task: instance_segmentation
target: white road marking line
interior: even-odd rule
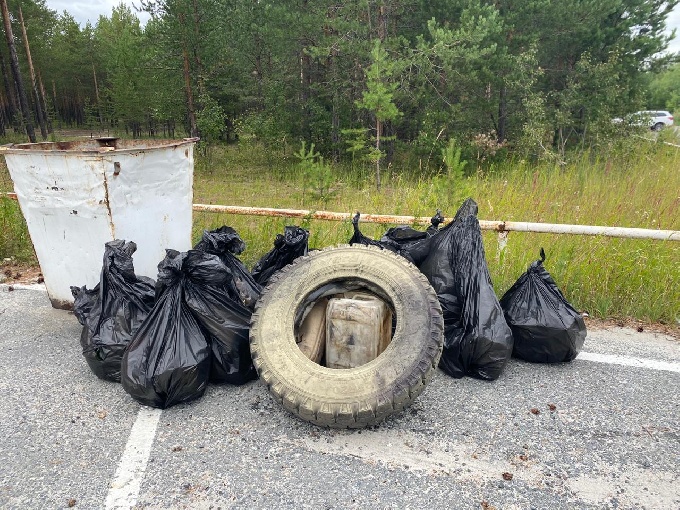
[[[676,362],[668,362],[649,359],[618,355],[605,354],[589,352],[581,352],[575,360],[591,361],[594,362],[612,364],[665,371],[675,372],[680,373],[680,363]]]
[[[0,285],[0,289],[4,290],[8,290],[8,287],[12,286],[14,290],[29,290],[46,292],[45,284],[33,283],[26,284],[16,283],[4,283]]]
[[[156,432],[162,411],[154,408],[142,407],[130,432],[129,438],[109,490],[105,504],[105,510],[119,510],[132,508],[136,503],[151,451]]]

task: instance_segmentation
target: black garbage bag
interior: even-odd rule
[[[359,244],[377,246],[383,249],[387,249],[401,255],[408,260],[413,262],[410,254],[406,248],[416,244],[423,240],[435,235],[438,231],[438,226],[444,219],[439,210],[436,213],[431,219],[431,225],[424,231],[416,230],[409,226],[405,225],[390,228],[379,240],[374,240],[366,236],[361,232],[359,227],[360,213],[355,214],[352,221],[353,225],[353,235],[349,242],[350,245]]]
[[[132,255],[136,250],[136,243],[120,240],[106,242],[100,281],[94,289],[70,287],[75,299],[74,313],[83,327],[80,339],[84,357],[93,373],[101,379],[120,382],[121,361],[125,350],[131,342],[134,333],[146,317],[155,301],[154,288],[154,281],[147,277],[135,275],[133,266]]]
[[[202,258],[189,251],[189,259],[186,263],[188,281],[185,285],[184,300],[198,322],[210,335],[211,361],[210,382],[217,383],[242,384],[258,377],[252,362],[249,344],[250,319],[253,312],[229,294],[229,285],[232,279],[232,273],[217,257],[198,252]]]
[[[441,210],[437,209],[435,215],[431,219],[431,224],[427,227],[426,232],[431,236],[436,234],[439,230],[439,225],[444,222],[445,217],[441,214]]]
[[[376,246],[382,249],[387,248],[387,246],[385,246],[379,241],[374,240],[366,236],[361,232],[359,226],[360,214],[358,211],[353,217],[352,221],[353,227],[353,236],[350,238],[349,243],[350,245],[359,244],[370,246]]]
[[[228,284],[230,297],[239,301],[252,311],[262,291],[261,285],[257,283],[245,266],[236,256],[242,253],[245,248],[245,244],[233,227],[223,226],[215,230],[203,232],[202,240],[195,245],[194,249],[207,253],[216,255],[232,274],[232,279]]]
[[[84,326],[86,325],[86,321],[96,303],[99,293],[99,283],[92,289],[87,289],[86,286],[79,287],[75,286],[69,287],[74,298],[74,307],[73,312],[80,324]]]
[[[294,261],[298,257],[307,255],[308,251],[308,244],[309,232],[301,227],[295,226],[286,226],[283,234],[277,234],[274,243],[273,249],[262,257],[255,265],[251,273],[256,282],[263,287],[266,286],[272,275],[281,269]]]
[[[422,241],[410,244],[402,250],[412,259],[413,263],[419,267],[425,263],[425,270],[421,269],[425,274],[445,274],[452,273],[452,269],[447,258],[433,254],[443,254],[451,243],[450,238],[451,234],[450,230],[454,228],[455,225],[459,225],[463,218],[470,216],[476,216],[478,211],[478,207],[475,201],[468,197],[463,203],[450,223],[438,230],[434,226],[436,221],[440,223],[443,219],[440,213],[432,218],[433,226],[429,229],[433,234]],[[437,268],[434,266],[442,266]]]
[[[539,363],[552,363],[572,361],[581,350],[587,333],[585,324],[582,317],[566,299],[547,270],[543,266],[545,251],[540,248],[540,259],[532,263],[528,269],[504,295],[500,301],[506,320],[512,331],[514,339],[513,356],[527,361]]]
[[[406,225],[402,225],[390,228],[383,236],[380,241],[383,245],[399,253],[403,252],[405,248],[434,235],[438,232],[439,225],[443,222],[444,218],[441,214],[441,210],[437,210],[435,215],[431,219],[431,224],[427,227],[426,231],[422,231],[416,230],[411,227]]]
[[[494,291],[486,262],[480,226],[476,217],[477,205],[471,198],[463,204],[452,221],[436,234],[420,242],[407,246],[405,250],[430,282],[437,294],[443,311],[445,334],[444,348],[439,367],[452,376],[458,378],[468,375],[492,381],[499,376],[511,356],[513,343],[511,331],[504,319],[502,310]]]
[[[215,266],[222,265],[216,256],[193,250],[183,253],[166,249],[166,258],[158,265],[157,301],[147,318],[137,331],[128,349],[123,356],[121,380],[124,390],[136,400],[148,406],[165,408],[202,397],[209,379],[211,359],[209,333],[201,327],[186,301],[187,289],[191,287],[191,272],[194,267],[207,260]]]

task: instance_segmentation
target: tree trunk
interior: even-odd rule
[[[98,84],[95,66],[94,61],[92,64],[95,93],[95,96],[97,104],[98,114],[99,119],[100,127],[103,127],[103,118],[99,93]]]
[[[56,87],[55,81],[53,78],[52,83],[52,95],[53,107],[56,119],[58,119],[58,126],[62,128],[64,116],[60,113],[59,106],[57,98]]]
[[[332,153],[333,162],[337,164],[340,160],[340,131],[339,104],[338,92],[334,90],[332,104],[332,120],[331,131]]]
[[[307,33],[298,40],[299,45],[300,75],[300,98],[302,113],[302,137],[309,139],[311,136],[311,120],[312,116],[309,106],[309,101],[312,94],[312,90],[311,86],[313,82],[312,73],[312,59],[306,49],[308,45]],[[308,4],[308,0],[304,0],[302,6],[303,10],[307,10]],[[329,35],[327,29],[324,27],[325,35]]]
[[[191,86],[190,73],[189,58],[186,44],[184,44],[183,51],[184,77],[187,100],[187,104],[190,132],[190,137],[197,137],[198,135],[193,94]]]
[[[47,128],[45,119],[46,113],[43,107],[41,100],[30,50],[30,47],[21,7],[19,7],[19,17],[22,33],[22,37],[25,49],[31,81],[35,99],[35,109],[43,141],[47,139]]]
[[[6,128],[9,124],[6,120],[6,115],[5,117],[6,110],[5,106],[4,101],[2,101],[2,105],[0,108],[0,136],[4,137],[6,134]]]
[[[189,46],[187,40],[186,34],[183,34],[181,40],[182,47],[183,67],[184,80],[187,105],[187,113],[189,124],[190,137],[198,137],[198,131],[196,117],[196,110],[191,82],[191,74],[189,54]],[[186,25],[186,18],[184,14],[180,14],[179,19],[180,23],[184,26]]]
[[[387,21],[388,23],[387,8],[384,2],[381,2],[378,11],[377,29],[378,33],[378,37],[381,42],[385,41],[387,30]]]
[[[260,108],[264,109],[263,84],[263,76],[262,53],[262,41],[259,33],[254,33],[255,59],[255,64],[254,75],[256,79],[257,89],[257,98]]]
[[[40,71],[38,71],[37,75],[41,97],[42,103],[44,106],[45,115],[47,126],[48,133],[53,134],[53,129],[50,112],[47,104],[45,88],[41,76]]]
[[[84,103],[81,99],[80,92],[76,92],[76,96],[73,100],[74,105],[73,105],[75,117],[76,125],[80,127],[80,126],[84,125],[85,120]]]
[[[192,4],[193,10],[193,21],[194,39],[195,43],[193,46],[194,61],[195,60],[198,78],[197,80],[199,95],[199,102],[201,101],[200,96],[202,96],[206,93],[205,86],[205,77],[203,69],[203,64],[198,49],[200,46],[199,41],[201,41],[200,32],[200,23],[201,21],[198,9],[197,0],[193,0]]]
[[[500,88],[499,107],[498,114],[497,137],[497,143],[502,144],[506,138],[507,120],[507,88],[504,83]]]
[[[31,143],[37,142],[34,130],[23,81],[21,77],[16,49],[14,42],[14,38],[11,25],[11,22],[6,0],[0,0],[0,8],[2,12],[6,38],[10,53],[10,61],[13,75],[17,87],[23,120],[25,123],[26,132]]]
[[[377,151],[376,160],[376,187],[379,192],[381,187],[380,166],[380,162],[381,158],[380,153],[380,147],[382,127],[382,122],[376,117],[376,153]]]
[[[17,121],[17,113],[19,109],[17,103],[15,91],[17,90],[12,79],[10,82],[9,74],[3,54],[0,50],[0,66],[2,70],[3,81],[8,100],[9,118],[9,125]]]
[[[311,137],[310,122],[310,110],[308,105],[310,97],[310,85],[311,81],[310,74],[311,60],[309,55],[305,52],[304,43],[300,40],[300,59],[300,100],[302,112],[301,125],[302,135],[305,139]]]
[[[383,128],[382,132],[383,136],[383,146],[385,149],[385,161],[388,165],[391,164],[394,159],[395,149],[396,129],[393,122],[387,122],[383,124]]]

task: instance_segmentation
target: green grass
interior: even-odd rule
[[[479,219],[635,227],[657,229],[680,230],[680,149],[641,141],[623,157],[599,158],[586,154],[576,161],[563,167],[534,165],[523,161],[510,161],[483,171],[475,171],[463,181],[447,182],[432,176],[417,178],[407,169],[394,166],[384,175],[384,189],[379,193],[373,188],[371,168],[353,172],[337,167],[337,195],[325,204],[316,202],[304,191],[305,182],[289,152],[275,157],[258,146],[245,144],[214,148],[211,162],[196,160],[194,202],[215,204],[353,212],[430,216],[439,208],[450,218],[464,199],[469,195],[479,203]],[[676,324],[680,318],[680,243],[569,235],[536,234],[511,232],[505,249],[499,254],[497,233],[484,232],[488,264],[498,296],[502,295],[537,256],[541,246],[546,249],[548,259],[545,264],[569,300],[579,309],[601,318],[633,317],[640,320]],[[199,237],[201,231],[227,224],[238,229],[248,247],[242,257],[250,266],[269,249],[276,233],[298,220],[196,213],[194,217],[194,237]],[[309,221],[300,224],[311,231],[310,246],[316,248],[347,242],[351,235],[350,222]],[[362,224],[362,232],[378,238],[390,225]]]
[[[12,257],[16,261],[22,263],[35,263],[36,259],[25,222],[17,203],[13,200],[4,197],[0,197],[0,263],[3,259]]]
[[[13,186],[8,171],[4,162],[4,158],[0,158],[0,263],[3,259],[12,257],[16,261],[22,263],[37,263],[35,255],[27,229],[26,224],[17,202],[6,197],[4,193],[13,191]]]
[[[450,218],[467,195],[479,202],[479,219],[657,228],[680,231],[680,149],[636,139],[635,145],[606,158],[587,154],[562,167],[510,160],[479,171],[469,164],[470,175],[461,181],[439,176],[415,176],[411,168],[397,162],[383,172],[383,191],[375,192],[372,168],[335,167],[335,193],[324,203],[314,199],[292,154],[298,147],[269,148],[243,140],[239,145],[212,147],[207,155],[196,154],[193,202],[197,203],[354,212],[430,216],[439,208]],[[545,265],[574,307],[601,318],[632,318],[675,325],[680,321],[680,243],[585,236],[509,232],[507,246],[500,252],[496,232],[484,232],[487,261],[498,296],[508,289],[544,247],[548,256]],[[202,231],[227,224],[238,230],[248,247],[241,257],[249,267],[272,247],[273,238],[288,224],[299,224],[310,230],[310,247],[319,248],[349,241],[352,230],[350,222],[308,221],[196,212],[194,216],[194,241],[199,239]],[[0,256],[32,257],[32,251],[16,204],[5,199],[0,202]],[[368,236],[379,237],[390,225],[362,224],[362,231]],[[0,167],[0,191],[8,191],[12,188],[6,170]]]

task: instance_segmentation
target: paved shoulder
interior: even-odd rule
[[[126,397],[119,385],[102,382],[91,374],[81,354],[79,340],[81,328],[74,316],[65,311],[53,309],[44,292],[17,287],[11,293],[6,285],[0,287],[0,375],[0,446],[0,507],[21,509],[64,508],[71,499],[81,508],[101,508],[139,406]]]
[[[0,405],[0,508],[64,508],[72,498],[78,508],[379,508],[680,508],[679,409],[680,372],[663,369],[680,363],[680,342],[661,335],[646,336],[627,329],[590,331],[581,357],[569,364],[541,365],[512,360],[497,382],[451,378],[439,371],[416,403],[378,427],[361,431],[328,431],[300,421],[277,404],[258,380],[240,387],[211,385],[202,400],[148,415],[115,384],[100,381],[90,373],[79,350],[80,326],[70,313],[52,309],[44,293],[20,289],[10,292],[0,285],[0,389],[3,395]],[[639,364],[610,362],[630,358]]]

